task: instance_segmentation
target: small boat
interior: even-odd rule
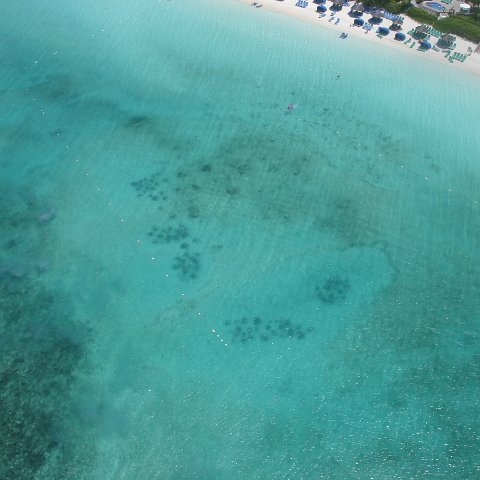
[[[289,105],[288,103],[287,110],[291,111],[289,110],[292,110],[296,108],[296,105],[291,103]]]

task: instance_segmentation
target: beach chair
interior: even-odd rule
[[[415,40],[410,46],[410,48],[413,48],[416,44]]]

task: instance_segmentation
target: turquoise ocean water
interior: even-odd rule
[[[478,79],[451,66],[351,38],[341,42],[336,33],[236,2],[215,0],[130,1],[16,0],[2,5],[0,54],[0,230],[0,479],[164,480],[347,479],[475,479],[480,475],[480,294],[480,140]]]

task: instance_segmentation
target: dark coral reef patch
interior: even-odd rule
[[[316,287],[316,294],[319,299],[324,303],[330,305],[336,305],[341,304],[345,302],[350,289],[350,284],[349,279],[341,276],[335,275],[326,279],[322,285]]]
[[[69,392],[76,371],[84,355],[84,348],[88,333],[73,322],[70,309],[65,307],[65,299],[59,299],[48,291],[33,285],[26,279],[14,282],[3,279],[0,289],[0,387],[0,479],[31,479],[47,460],[50,454],[65,456],[65,449],[60,432],[65,429],[65,423],[69,416],[70,401]]]
[[[287,318],[273,319],[267,319],[257,316],[252,317],[243,317],[233,320],[226,320],[224,323],[229,330],[231,344],[240,343],[244,344],[253,341],[269,342],[278,339],[283,339],[302,340],[313,331],[313,327],[309,327],[293,322]]]

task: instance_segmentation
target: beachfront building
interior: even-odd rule
[[[428,12],[428,13],[439,16],[440,14],[444,14],[446,11],[446,7],[440,3],[436,1],[427,1],[420,3],[419,6]]]

